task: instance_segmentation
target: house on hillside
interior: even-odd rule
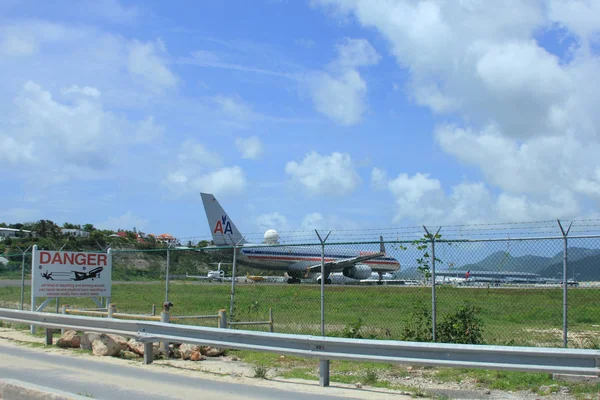
[[[27,236],[30,237],[34,237],[37,235],[35,233],[29,230],[16,229],[12,228],[0,228],[0,240],[2,240],[7,237],[23,237]]]
[[[156,241],[167,244],[174,243],[176,242],[176,238],[169,234],[164,233],[166,234],[161,234],[157,236],[156,237]]]
[[[62,230],[61,228],[61,233],[66,236],[79,237],[89,237],[91,233],[80,229],[67,229],[63,228]]]

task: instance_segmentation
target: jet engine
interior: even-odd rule
[[[355,266],[344,268],[342,272],[344,276],[354,279],[366,279],[370,277],[372,273],[372,269],[368,265],[362,264],[353,265]]]

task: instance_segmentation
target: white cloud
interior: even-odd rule
[[[387,175],[386,171],[377,167],[376,167],[372,169],[371,179],[372,185],[376,188],[381,188],[387,184]]]
[[[162,183],[167,187],[177,196],[207,192],[217,194],[237,194],[243,192],[247,186],[247,182],[244,171],[239,166],[223,166],[221,158],[217,153],[211,152],[203,145],[191,139],[182,143],[180,151],[177,156],[177,161],[166,175]]]
[[[292,160],[286,164],[285,171],[292,179],[300,184],[311,194],[345,195],[353,191],[360,184],[360,179],[354,167],[353,163],[349,154],[335,152],[328,156],[324,156],[313,151],[307,154],[300,164]]]
[[[242,158],[253,159],[258,159],[262,154],[262,143],[257,136],[252,136],[247,138],[236,138],[235,143],[237,148],[242,154]]]
[[[140,141],[134,136],[128,136],[129,132],[149,125],[144,120],[140,123],[130,121],[105,110],[100,99],[99,89],[92,87],[79,88],[74,86],[64,92],[75,97],[72,103],[60,102],[49,92],[36,83],[28,81],[14,101],[14,107],[3,120],[12,122],[0,126],[0,165],[19,166],[16,173],[27,178],[43,178],[44,182],[63,181],[74,179],[94,179],[114,167],[119,160],[118,156]],[[107,150],[106,143],[119,143],[121,148]]]
[[[131,230],[135,227],[137,231],[142,231],[147,227],[149,222],[147,219],[136,216],[130,211],[118,217],[111,217],[104,221],[95,224],[95,228],[102,229],[117,231],[118,229]]]
[[[405,90],[415,102],[441,114],[449,114],[456,125],[436,128],[435,137],[442,149],[463,163],[480,169],[487,182],[454,187],[446,194],[441,182],[424,174],[402,175],[389,183],[399,205],[398,219],[411,214],[423,218],[435,217],[453,220],[470,210],[473,219],[554,218],[575,215],[589,199],[597,200],[600,194],[600,176],[594,161],[600,149],[598,137],[600,93],[594,85],[600,60],[596,46],[600,38],[599,3],[586,1],[549,0],[545,2],[525,2],[514,0],[499,2],[473,1],[455,3],[438,0],[423,2],[400,1],[390,2],[374,2],[367,0],[314,0],[313,4],[333,12],[334,17],[356,20],[364,28],[377,30],[385,39],[399,67],[410,74]],[[544,45],[548,40],[538,40],[538,36],[547,34],[567,41],[567,46]],[[375,170],[371,176],[374,187],[381,183],[382,177]],[[472,198],[478,198],[482,206],[472,203]]]
[[[367,108],[366,102],[367,85],[356,68],[377,64],[381,57],[366,39],[352,39],[348,38],[342,43],[337,45],[337,58],[331,62],[326,71],[315,72],[308,75],[306,81],[312,97],[315,109],[335,122],[341,125],[355,125],[360,121]]]
[[[271,213],[263,214],[256,217],[256,223],[259,229],[263,231],[270,229],[274,229],[280,232],[288,231],[290,226],[288,220],[285,216],[278,212],[273,212]]]
[[[324,216],[320,213],[315,212],[305,215],[301,222],[300,229],[304,231],[311,231],[318,230],[320,234],[324,234],[320,230],[355,230],[359,229],[359,225],[355,222],[341,217],[335,214],[332,214]]]
[[[139,75],[156,87],[161,88],[173,88],[177,85],[178,79],[166,66],[166,61],[161,55],[166,54],[166,49],[163,42],[159,40],[155,42],[148,42],[144,43],[134,40],[130,45],[129,51],[128,64],[129,71],[135,75]]]

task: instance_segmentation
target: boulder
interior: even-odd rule
[[[197,352],[201,354],[201,346],[197,345],[189,344],[182,344],[179,348],[180,353],[183,360],[189,360],[191,357],[192,353]]]
[[[202,354],[206,355],[208,357],[218,357],[224,355],[226,351],[226,349],[217,347],[206,346],[202,348]]]
[[[95,356],[118,356],[122,349],[120,344],[118,343],[108,335],[102,333],[98,338],[93,340],[92,345],[92,351]]]
[[[199,361],[204,360],[204,358],[199,351],[193,351],[190,356],[190,360],[193,361]]]
[[[141,356],[145,355],[144,354],[144,344],[143,342],[139,342],[133,338],[128,340],[127,344],[129,349],[133,352]],[[156,354],[159,350],[159,343],[153,343],[153,354]]]
[[[72,330],[68,330],[63,333],[56,343],[58,347],[65,348],[80,348],[81,338],[76,331]]]
[[[92,350],[92,341],[100,337],[100,333],[88,332],[84,332],[81,336],[80,347],[81,349],[88,350]]]
[[[125,351],[129,350],[128,339],[122,336],[114,334],[107,334],[107,336],[108,336],[117,343],[118,343],[121,348],[121,350]]]

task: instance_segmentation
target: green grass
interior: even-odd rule
[[[505,344],[533,346],[562,346],[562,292],[560,288],[540,289],[516,288],[461,288],[442,286],[437,289],[438,322],[446,314],[454,311],[466,301],[481,308],[480,316],[484,324],[484,341],[489,344]],[[398,339],[406,323],[412,307],[420,303],[428,307],[431,303],[431,288],[392,286],[327,286],[325,294],[326,334],[332,336],[343,336],[344,327],[360,319],[364,322],[361,331],[363,336],[384,339]],[[284,285],[249,284],[236,286],[234,320],[239,321],[267,320],[269,306],[273,309],[276,332],[308,334],[320,334],[320,288],[316,285]],[[174,281],[169,286],[169,300],[174,303],[171,315],[215,315],[219,309],[229,309],[231,287],[227,284],[200,284]],[[570,347],[594,347],[593,339],[600,331],[600,289],[579,289],[569,289],[569,311]],[[149,284],[113,284],[112,302],[116,304],[118,312],[149,314],[154,303],[159,313],[165,298],[165,283],[158,282]],[[0,306],[17,307],[20,296],[20,287],[0,287]],[[89,298],[68,298],[60,301],[75,307],[96,307]],[[186,320],[181,323],[216,326],[218,322],[211,320]],[[239,329],[267,330],[268,326],[243,326]],[[55,303],[51,302],[46,311],[55,311]],[[587,340],[579,338],[581,332],[587,332]],[[29,287],[26,287],[25,300],[29,302]]]

